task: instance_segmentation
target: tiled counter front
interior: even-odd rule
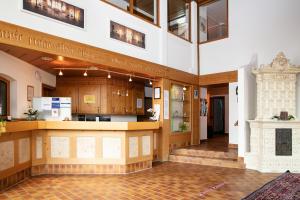
[[[35,130],[32,135],[32,175],[49,174],[122,174],[134,172],[152,167],[153,153],[153,131],[103,131],[53,130]]]
[[[8,133],[0,137],[0,190],[8,187],[30,176],[31,160],[31,131],[26,131],[27,132]]]

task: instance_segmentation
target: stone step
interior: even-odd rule
[[[244,167],[244,165],[236,160],[227,159],[217,158],[211,158],[196,156],[192,156],[174,155],[169,155],[169,161],[174,162],[186,163],[204,165],[221,167],[234,168],[238,168],[243,169]]]
[[[177,149],[173,150],[171,154],[173,155],[190,156],[197,157],[214,158],[227,159],[236,160],[238,159],[238,155],[237,150],[231,150],[227,152],[215,151],[202,150],[194,149],[190,149],[180,148],[182,149]]]

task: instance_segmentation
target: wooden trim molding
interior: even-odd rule
[[[233,82],[237,82],[238,80],[238,71],[236,70],[234,71],[224,72],[220,73],[204,75],[200,75],[199,80],[199,85],[201,86],[205,86],[217,84],[229,83]]]
[[[233,149],[238,149],[238,144],[228,144],[228,148]]]
[[[36,31],[26,28],[0,21],[0,43],[47,53],[89,62],[107,67],[124,71],[128,71],[131,73],[137,73],[157,78],[164,78],[172,80],[179,80],[182,82],[192,84],[198,84],[198,76],[196,75],[158,64],[125,55],[100,48],[95,47],[77,42],[51,35]]]

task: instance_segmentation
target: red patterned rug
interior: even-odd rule
[[[281,175],[275,179],[269,182],[262,187],[243,199],[244,200],[300,200],[300,174],[294,174],[287,171],[287,172]]]

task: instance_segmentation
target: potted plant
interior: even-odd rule
[[[184,122],[183,122],[179,124],[179,128],[181,132],[184,132],[188,130],[188,127],[186,123]]]
[[[23,113],[26,115],[27,115],[27,119],[28,121],[32,121],[37,120],[38,115],[38,111],[36,110],[31,109],[33,108],[29,108],[27,112]]]
[[[2,119],[0,119],[0,137],[1,135],[1,134],[6,132],[6,121]]]

